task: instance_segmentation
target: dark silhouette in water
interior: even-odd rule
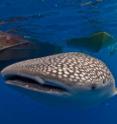
[[[97,52],[103,48],[108,46],[114,43],[115,43],[114,38],[109,34],[105,32],[99,32],[97,33],[96,33],[88,37],[73,38],[69,40],[67,40],[67,45],[73,47],[77,47],[75,48],[81,47],[85,48],[94,52]]]
[[[62,52],[62,49],[58,46],[48,43],[45,43],[33,40],[32,42],[27,40],[20,36],[12,34],[5,32],[0,32],[0,70],[6,66],[10,64],[12,64],[19,61],[32,58],[38,57],[45,56],[57,53]]]

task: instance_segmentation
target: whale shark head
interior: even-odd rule
[[[63,53],[55,55],[44,57],[23,61],[9,66],[4,69],[3,69],[1,73],[4,78],[6,83],[12,86],[15,86],[39,93],[55,96],[59,96],[59,98],[66,98],[77,101],[78,103],[83,104],[98,102],[99,102],[106,99],[114,94],[115,86],[115,82],[114,78],[112,74],[108,68],[102,61],[90,56],[86,54],[74,52],[71,52],[67,53]]]

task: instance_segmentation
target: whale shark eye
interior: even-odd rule
[[[104,85],[106,83],[104,79],[103,82]]]
[[[95,90],[96,88],[96,84],[92,84],[91,86],[91,90]]]

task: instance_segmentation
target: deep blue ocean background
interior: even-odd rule
[[[85,2],[89,0],[0,0],[0,20],[6,23],[0,25],[0,30],[2,31],[15,30],[15,34],[16,33],[29,38],[33,38],[38,40],[42,42],[48,42],[61,47],[64,52],[73,51],[80,51],[80,49],[72,48],[66,46],[65,41],[70,38],[77,37],[84,37],[89,35],[95,32],[107,32],[112,35],[116,40],[117,36],[117,0],[105,0],[93,6],[81,6],[81,2]],[[5,85],[4,81],[0,77],[0,124],[116,124],[117,122],[117,96],[116,96],[97,106],[89,108],[82,109],[77,106],[67,106],[67,104],[63,106],[56,106],[52,105],[44,104],[39,101],[35,100],[30,97],[19,92]],[[114,76],[117,82],[117,51],[116,46],[110,46],[109,48],[105,48],[98,52],[94,52],[82,50],[83,52],[88,53],[103,60],[108,65]],[[115,49],[112,55],[108,54],[113,47]],[[22,17],[18,19],[17,18],[14,22],[13,19],[18,17]],[[42,52],[46,52],[45,48]]]

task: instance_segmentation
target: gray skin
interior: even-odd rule
[[[63,53],[55,55],[44,57],[23,61],[9,66],[2,70],[1,74],[5,80],[6,83],[10,85],[15,86],[36,92],[44,94],[56,96],[73,99],[78,102],[82,104],[83,103],[91,103],[101,101],[106,99],[116,94],[115,86],[115,82],[114,78],[112,74],[106,65],[101,61],[95,58],[83,53],[74,52],[71,52],[67,53]]]

